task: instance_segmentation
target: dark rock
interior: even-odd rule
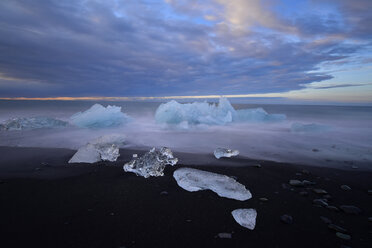
[[[302,196],[307,196],[310,194],[306,191],[302,191],[298,193]]]
[[[347,230],[337,225],[330,223],[328,226],[328,228],[333,230],[337,232],[347,232]]]
[[[339,210],[337,207],[329,205],[330,206],[326,206],[326,208],[333,211],[338,212]]]
[[[218,233],[217,236],[218,238],[225,239],[231,239],[232,238],[232,234],[230,233]]]
[[[292,224],[293,222],[293,220],[292,216],[285,214],[286,215],[282,215],[280,218],[281,222],[285,223],[286,224]]]
[[[346,190],[344,191],[348,191],[352,189],[347,185],[341,185],[341,187],[340,185],[341,189]]]
[[[323,198],[328,200],[332,198],[331,195],[327,194],[323,196]]]
[[[314,192],[318,194],[328,194],[328,192],[322,189],[313,189],[313,193]]]
[[[313,182],[307,180],[303,180],[302,183],[306,186],[314,185],[317,183]]]
[[[311,150],[314,152],[319,152],[319,150],[314,148],[314,149]]]
[[[326,224],[331,224],[332,222],[329,218],[322,216],[320,216],[320,219]]]
[[[304,186],[303,182],[302,182],[299,180],[293,180],[293,179],[289,181],[289,184],[292,186],[300,187]]]
[[[339,207],[341,208],[340,209],[344,212],[348,214],[354,214],[356,215],[361,213],[362,212],[361,209],[358,208],[358,207],[351,205],[343,205]]]
[[[350,240],[351,238],[351,236],[350,235],[339,232],[337,232],[336,235],[338,237],[345,240]]]
[[[328,203],[323,199],[315,199],[314,198],[313,203],[321,206],[326,207],[328,206]]]

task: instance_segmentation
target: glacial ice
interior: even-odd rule
[[[15,130],[38,129],[41,128],[48,128],[63,127],[67,125],[68,123],[64,121],[52,118],[46,117],[23,117],[19,118],[14,118],[6,120],[4,123],[0,124],[0,130],[8,130],[6,131]]]
[[[119,151],[119,146],[124,143],[125,137],[120,135],[107,135],[99,138],[88,143],[84,146],[78,149],[78,150],[69,161],[69,163],[93,163],[101,161],[112,161],[110,162],[116,161],[119,156],[120,156]]]
[[[331,128],[329,126],[320,124],[313,123],[309,124],[305,124],[296,122],[291,125],[291,132],[298,133],[307,133],[322,132],[327,131]]]
[[[233,210],[232,213],[233,217],[237,223],[244,227],[249,229],[252,230],[255,228],[257,213],[255,209],[235,209],[237,210]]]
[[[155,116],[156,121],[159,123],[171,124],[184,126],[204,124],[209,125],[225,125],[234,122],[268,122],[284,120],[287,116],[280,114],[268,114],[263,108],[249,109],[235,110],[228,100],[225,98],[220,98],[218,105],[205,102],[197,102],[181,104],[174,100],[160,105],[156,111]]]
[[[132,160],[124,165],[123,168],[125,172],[132,172],[140,176],[147,178],[151,176],[164,176],[164,169],[166,165],[174,166],[178,161],[178,159],[174,157],[172,152],[169,148],[163,147],[158,151],[153,147],[149,152],[145,153],[142,157],[134,156]]]
[[[239,155],[239,151],[238,150],[234,150],[223,148],[217,148],[214,152],[214,156],[218,159],[222,157],[230,157]]]
[[[83,112],[79,112],[70,117],[72,123],[78,127],[95,128],[101,128],[114,127],[122,125],[130,121],[130,117],[126,114],[121,111],[121,107],[108,105],[109,106],[105,107],[99,104],[94,104],[91,108]]]
[[[219,195],[219,196],[237,200],[244,201],[250,199],[252,196],[249,190],[245,188],[245,186],[241,184],[234,179],[230,177],[224,175],[190,168],[180,168],[174,172],[173,176],[176,180],[178,185],[182,188],[188,191],[192,192],[202,190],[211,190]]]

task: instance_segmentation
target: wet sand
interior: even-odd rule
[[[122,150],[118,162],[108,163],[104,162],[93,164],[68,164],[67,162],[75,151],[66,149],[55,149],[0,147],[0,247],[340,247],[344,245],[352,247],[372,247],[372,223],[368,219],[372,214],[372,196],[367,191],[372,189],[372,172],[359,169],[344,170],[253,160],[241,157],[216,160],[212,155],[174,154],[181,159],[178,165],[166,168],[164,177],[145,179],[122,170],[122,165],[131,158],[131,153],[142,151]],[[179,187],[172,176],[174,170],[183,166],[191,167],[223,174],[235,177],[251,191],[253,198],[244,202],[223,198],[210,191],[188,192]],[[326,190],[331,197],[328,204],[338,207],[342,205],[355,205],[361,209],[362,213],[354,215],[333,211],[324,207],[314,206],[313,200],[322,197],[312,191],[312,187]],[[243,228],[234,221],[230,211],[238,208],[255,208],[258,212],[256,227],[253,231]],[[320,215],[328,218],[335,224],[346,229],[352,240],[347,241],[340,238],[320,219]],[[314,186],[294,187],[287,184],[291,178],[316,182]],[[285,214],[291,215],[294,219],[292,224],[281,223],[280,217]],[[217,237],[218,233],[230,233],[232,238],[222,239]],[[352,190],[346,191],[339,187],[347,184]],[[308,192],[308,196],[300,196],[303,191]],[[268,198],[266,202],[260,201],[263,197]],[[261,168],[255,167],[259,163]]]

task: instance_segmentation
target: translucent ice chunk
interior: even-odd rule
[[[300,133],[307,133],[320,132],[327,131],[331,128],[329,126],[320,124],[313,123],[309,124],[297,123],[293,123],[291,127],[291,132]]]
[[[159,150],[161,151],[157,151],[153,147],[149,152],[145,153],[142,157],[138,157],[134,156],[132,160],[123,166],[124,171],[128,172],[132,172],[140,176],[147,178],[151,176],[163,176],[164,174],[163,172],[166,165],[174,166],[179,160],[173,156],[172,151],[168,148],[164,147]]]
[[[214,152],[214,156],[218,159],[222,157],[230,157],[239,155],[239,151],[238,150],[234,150],[223,148],[217,148]]]
[[[269,114],[261,108],[253,109],[249,109],[235,110],[228,100],[225,98],[220,98],[218,105],[205,102],[198,102],[182,104],[174,100],[160,105],[156,111],[155,116],[156,122],[161,123],[179,125],[182,127],[188,127],[188,125],[197,125],[201,124],[212,125],[225,125],[234,122],[269,122],[282,120],[286,118],[285,115],[277,114]]]
[[[116,161],[119,156],[120,156],[119,151],[119,146],[124,143],[125,136],[113,135],[107,135],[99,138],[95,140],[90,142],[84,146],[79,149],[69,161],[69,163],[94,163],[100,161],[112,161],[110,162]]]
[[[237,210],[233,210],[232,213],[233,217],[237,223],[244,227],[249,229],[252,230],[255,228],[257,213],[255,209],[235,209]]]
[[[46,117],[31,117],[27,118],[23,117],[21,118],[13,118],[8,120],[1,124],[0,125],[0,130],[20,130],[29,129],[48,128],[63,127],[67,125],[68,123],[64,121],[52,118]]]
[[[188,191],[192,192],[202,190],[211,190],[219,195],[219,196],[237,200],[244,201],[250,199],[252,196],[249,190],[246,189],[244,185],[241,184],[234,179],[230,177],[224,175],[190,168],[180,168],[174,172],[173,176],[176,180],[179,186]]]
[[[99,104],[94,104],[91,108],[83,112],[79,112],[70,117],[72,123],[78,127],[97,128],[103,128],[119,126],[126,123],[130,120],[130,117],[121,111],[121,107],[108,105],[109,106],[105,107]]]

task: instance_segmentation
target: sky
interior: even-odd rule
[[[303,101],[363,102],[372,103],[372,1],[364,0],[181,0],[0,0],[0,98],[28,98],[83,97],[141,97],[208,96],[221,95],[268,98],[282,98]]]

